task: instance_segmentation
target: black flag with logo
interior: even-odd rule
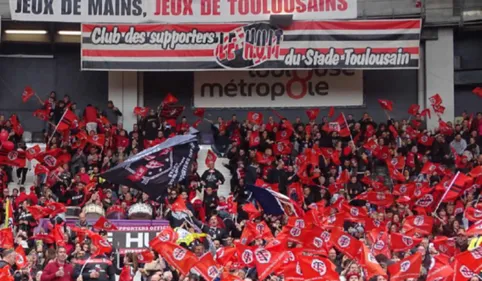
[[[144,150],[120,164],[102,174],[101,177],[113,183],[128,186],[139,190],[148,194],[152,200],[158,200],[166,191],[167,187],[178,183],[186,178],[190,172],[192,164],[199,149],[196,137],[192,135],[182,135],[173,137],[158,145]]]

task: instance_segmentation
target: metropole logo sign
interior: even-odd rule
[[[210,108],[221,107],[267,107],[320,106],[345,105],[359,106],[363,104],[363,91],[362,72],[350,70],[290,70],[268,71],[228,72],[207,73],[201,72],[195,73],[194,102],[196,107]]]

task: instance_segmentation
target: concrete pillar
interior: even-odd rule
[[[108,94],[109,100],[112,100],[115,106],[122,112],[123,116],[123,126],[127,131],[131,131],[133,126],[136,122],[136,118],[133,112],[134,107],[138,106],[138,85],[137,72],[109,72],[109,87]]]
[[[419,59],[418,80],[418,100],[417,102],[421,109],[422,110],[426,108],[426,87],[425,89],[426,84],[425,73],[426,75],[425,69],[426,71],[425,62],[425,46],[424,42],[421,42],[420,48]]]
[[[440,28],[438,31],[438,40],[430,41],[426,41],[425,46],[425,63],[426,92],[425,101],[427,106],[432,110],[432,108],[428,99],[435,94],[438,93],[441,97],[443,101],[443,106],[445,106],[445,113],[441,117],[445,122],[449,121],[453,122],[455,117],[454,114],[454,47],[453,28]],[[432,119],[429,119],[427,123],[429,129],[431,129],[438,126],[438,118],[436,114],[432,114]]]

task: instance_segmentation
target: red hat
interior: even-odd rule
[[[353,276],[357,276],[355,277],[360,278],[359,274],[355,272],[351,272],[346,275],[346,280],[349,281],[349,279]]]

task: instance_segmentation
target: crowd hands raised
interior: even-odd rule
[[[10,192],[6,186],[14,178],[8,166],[3,167],[3,209],[8,227],[3,229],[0,236],[3,246],[0,279],[5,280],[114,280],[116,274],[124,281],[140,278],[153,281],[189,280],[335,280],[350,281],[479,280],[482,267],[482,251],[476,238],[482,233],[482,205],[479,201],[482,171],[480,149],[482,138],[482,113],[464,114],[452,122],[440,120],[438,128],[429,131],[417,109],[407,121],[389,118],[389,108],[385,108],[388,118],[386,122],[376,122],[367,112],[357,121],[352,115],[336,114],[332,108],[326,117],[318,118],[320,109],[307,110],[309,122],[304,123],[300,117],[290,121],[276,112],[264,119],[261,113],[249,112],[246,120],[240,122],[234,114],[230,120],[209,120],[202,109],[196,109],[199,120],[190,125],[185,118],[167,118],[163,111],[176,109],[176,101],[165,102],[156,110],[138,107],[139,121],[130,133],[122,128],[120,111],[110,102],[105,110],[112,110],[111,116],[94,108],[96,117],[78,113],[66,97],[63,102],[82,124],[58,131],[66,111],[55,112],[60,103],[52,96],[47,123],[47,149],[32,156],[45,167],[45,156],[56,150],[55,158],[60,162],[55,169],[36,170],[35,184],[28,193],[23,186]],[[186,180],[168,188],[161,200],[153,202],[146,193],[124,186],[116,186],[102,179],[101,173],[148,147],[161,143],[169,136],[188,133],[202,121],[211,122],[214,144],[206,159],[207,170],[200,175],[195,164]],[[107,213],[111,210],[125,216],[135,204],[148,205],[149,219],[166,219],[170,223],[142,252],[119,255],[115,244],[107,242],[107,232],[112,230],[108,219],[100,218],[104,223],[92,225],[86,218],[87,206],[97,206]],[[280,200],[273,202],[283,207],[283,214],[273,214],[254,198],[249,189],[251,185],[271,190]],[[231,173],[229,197],[217,195],[226,178],[215,167],[217,156],[230,159],[225,165]],[[8,134],[17,151],[28,153],[20,135],[15,132]],[[63,214],[72,211],[79,218],[75,226],[66,226]],[[47,228],[36,231],[41,218],[48,218]],[[21,186],[23,169],[29,169],[29,164],[16,168]],[[4,129],[13,132],[12,126],[4,123]]]

